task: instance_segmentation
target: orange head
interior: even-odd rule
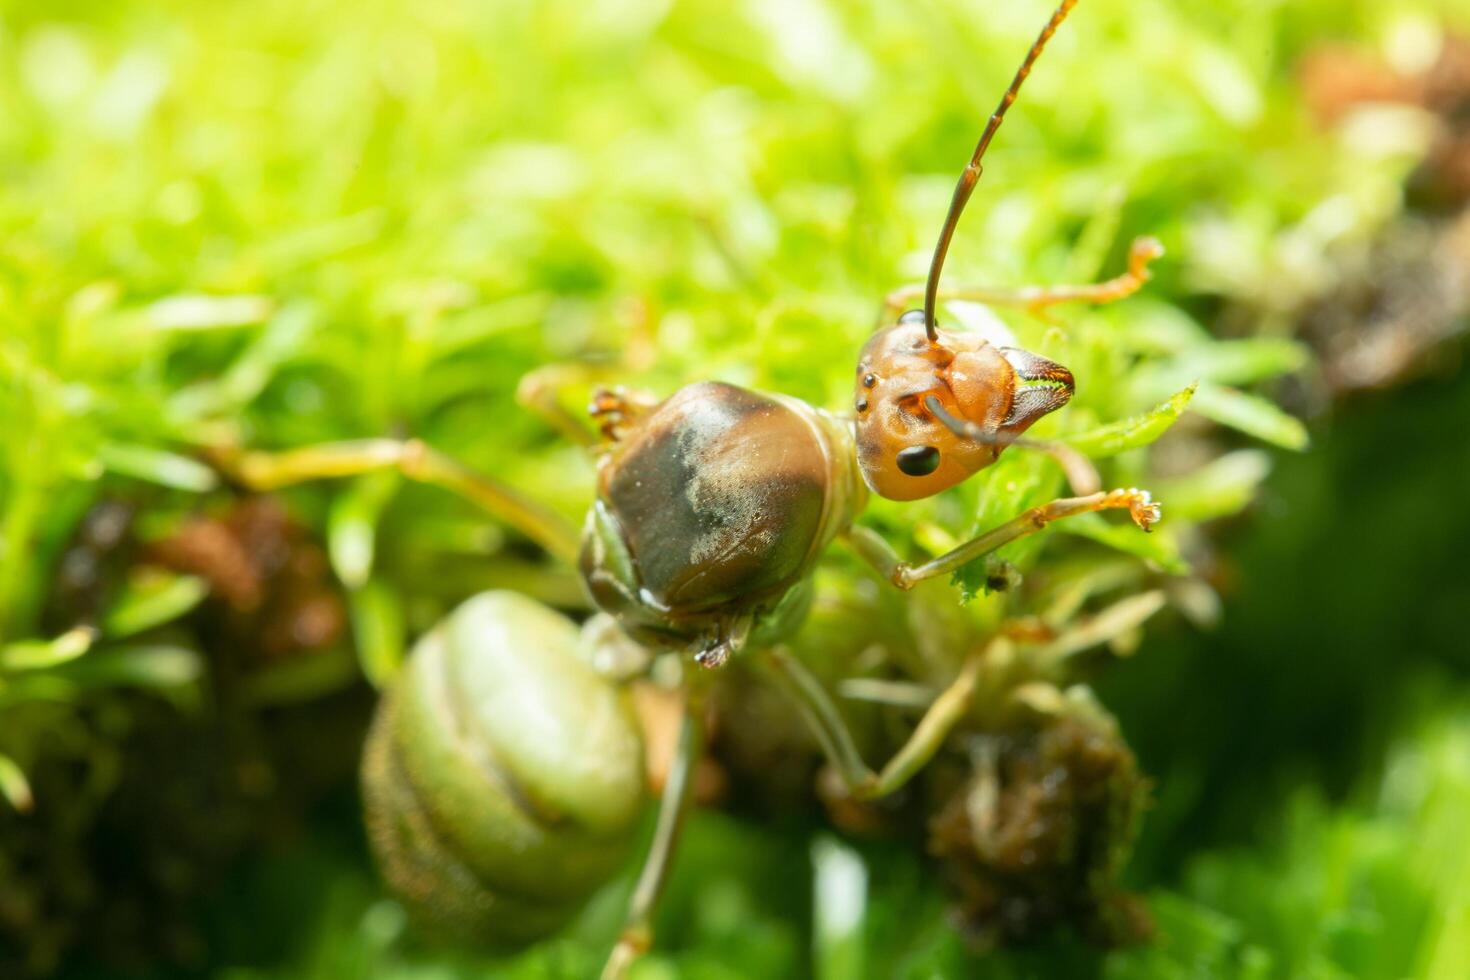
[[[1002,449],[1042,416],[1064,405],[1074,393],[1074,376],[1061,365],[1018,348],[999,348],[974,334],[939,331],[933,340],[927,335],[923,311],[912,311],[870,339],[859,357],[855,405],[858,459],[866,484],[879,495],[894,500],[911,500],[930,496],[959,483],[996,460]]]

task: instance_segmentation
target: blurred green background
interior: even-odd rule
[[[0,13],[0,792],[0,976],[271,978],[585,977],[599,966],[632,876],[597,897],[568,935],[498,962],[421,945],[371,872],[355,790],[356,753],[375,693],[413,640],[466,595],[508,585],[573,612],[584,607],[575,576],[455,498],[384,475],[239,504],[205,460],[224,447],[282,448],[356,436],[413,435],[527,490],[576,521],[590,500],[592,471],[583,453],[515,403],[521,377],[554,361],[588,366],[564,404],[576,412],[594,372],[660,392],[712,377],[845,408],[854,359],[888,290],[921,277],[959,167],[1050,4],[1026,2],[773,0],[2,2]],[[1113,274],[1134,235],[1157,234],[1170,250],[1145,295],[1114,308],[1005,319],[1022,340],[1075,370],[1079,398],[1045,430],[1063,437],[1143,410],[1199,380],[1189,411],[1163,441],[1109,462],[1111,481],[1150,486],[1166,504],[1166,525],[1151,539],[1089,524],[1009,555],[1028,568],[1118,555],[1188,590],[1132,653],[1091,679],[1155,785],[1126,882],[1146,896],[1159,928],[1153,945],[1103,953],[1063,935],[1022,951],[975,951],[948,923],[936,872],[912,841],[843,837],[811,805],[696,812],[641,977],[1470,977],[1470,578],[1463,553],[1470,540],[1470,392],[1460,367],[1470,287],[1470,61],[1455,31],[1470,31],[1470,4],[1368,0],[1084,0],[1051,47],[997,141],[947,268],[948,283],[1076,282]],[[875,506],[873,520],[907,547],[933,550],[1052,492],[1035,459],[1006,464],[931,502]],[[251,616],[225,612],[233,587],[265,596]],[[980,595],[965,614],[993,625],[1003,598]],[[839,586],[861,575],[841,556],[823,571]],[[70,627],[101,622],[92,646]],[[857,894],[857,917],[830,911]]]

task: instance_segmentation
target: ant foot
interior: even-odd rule
[[[717,669],[726,663],[730,654],[730,645],[725,640],[705,648],[697,653],[694,658],[697,664],[706,669]]]
[[[1144,236],[1134,240],[1130,247],[1129,260],[1130,274],[1139,279],[1146,281],[1152,276],[1148,268],[1149,263],[1165,255],[1164,245],[1156,238],[1151,236]]]
[[[1150,532],[1153,528],[1162,518],[1162,508],[1160,504],[1153,501],[1148,491],[1131,488],[1124,492],[1127,498],[1130,514],[1135,523],[1146,532]]]

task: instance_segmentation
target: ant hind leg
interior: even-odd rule
[[[653,913],[668,876],[688,805],[693,772],[700,753],[700,737],[697,704],[686,699],[675,755],[662,790],[654,834],[629,902],[622,929],[601,975],[601,980],[621,980],[634,962],[651,948]]]
[[[988,645],[968,655],[955,679],[936,696],[907,740],[878,773],[864,763],[840,711],[824,687],[792,654],[779,648],[767,652],[766,663],[778,684],[795,700],[841,780],[855,799],[870,800],[889,795],[903,786],[931,760],[968,711],[977,686]]]

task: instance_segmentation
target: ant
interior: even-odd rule
[[[1146,532],[1161,518],[1160,508],[1142,489],[1101,490],[1091,463],[1063,444],[1028,440],[1023,435],[1036,421],[1069,402],[1075,377],[1061,364],[1016,347],[997,347],[977,335],[940,329],[934,310],[940,298],[1014,305],[1036,312],[1063,302],[1109,303],[1132,295],[1149,277],[1148,266],[1163,250],[1153,238],[1134,242],[1124,274],[1092,285],[996,289],[940,288],[940,275],[959,220],[979,180],[986,151],[1044,48],[1078,0],[1063,0],[1036,39],[988,122],[959,180],[936,244],[918,309],[897,313],[920,295],[916,287],[896,290],[884,300],[883,326],[868,340],[857,361],[853,415],[836,415],[792,398],[713,382],[692,383],[661,402],[619,389],[597,391],[589,410],[601,434],[581,433],[597,453],[596,492],[580,541],[550,510],[414,440],[367,440],[304,448],[279,454],[243,453],[220,461],[241,483],[259,489],[386,468],[463,493],[579,569],[595,604],[646,649],[686,651],[703,668],[716,669],[744,650],[767,650],[768,664],[801,705],[854,797],[868,800],[894,791],[931,758],[962,714],[980,662],[975,657],[934,703],[907,743],[880,774],[862,764],[826,691],[778,644],[799,626],[811,602],[813,569],[828,546],[840,537],[886,581],[901,589],[950,573],[1062,518],[1121,508]],[[871,493],[899,502],[931,497],[988,467],[1010,445],[1045,452],[1059,460],[1076,494],[1035,507],[929,561],[909,563],[876,531],[855,523]],[[655,838],[633,897],[628,925],[605,975],[614,976],[647,945],[650,915],[672,851],[696,743],[694,703],[687,703],[678,754],[667,777]],[[549,407],[544,386],[533,377],[521,385],[521,403],[544,411]],[[687,702],[698,702],[698,670],[687,682]]]

